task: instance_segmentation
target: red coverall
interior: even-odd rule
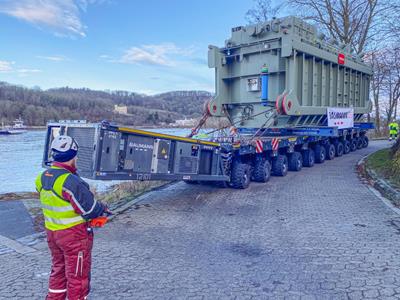
[[[90,289],[91,254],[93,242],[93,232],[89,232],[87,224],[80,224],[76,226],[65,230],[53,231],[47,230],[47,238],[48,244],[52,257],[52,267],[49,282],[49,291],[46,299],[51,300],[64,300],[68,296],[69,300],[87,299]]]
[[[91,254],[93,243],[93,231],[88,222],[86,222],[67,229],[52,231],[46,229],[48,245],[52,256],[52,266],[49,281],[49,290],[46,299],[51,300],[63,300],[67,298],[70,300],[77,300],[86,299],[90,290]],[[94,219],[102,215],[106,211],[106,206],[101,203],[94,200],[93,194],[90,192],[88,184],[82,180],[76,174],[76,170],[62,163],[56,162],[53,165],[68,171],[73,174],[68,177],[64,184],[62,196],[63,199],[70,202],[76,213],[80,215],[86,220]],[[46,176],[42,176],[42,185],[46,180]],[[53,171],[49,169],[47,172]]]

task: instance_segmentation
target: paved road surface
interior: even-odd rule
[[[267,184],[252,184],[248,190],[220,190],[204,186],[189,186],[182,183],[152,195],[140,205],[131,209],[97,234],[94,251],[92,299],[300,299],[321,299],[400,298],[400,216],[390,209],[359,180],[355,171],[355,164],[363,155],[388,145],[384,142],[374,142],[370,147],[298,173],[290,173],[286,178],[274,178]],[[47,286],[47,279],[50,263],[46,249],[29,254],[8,253],[0,256],[0,298],[43,299]]]
[[[33,224],[30,215],[22,201],[0,201],[0,235],[13,239],[17,239],[34,233]]]

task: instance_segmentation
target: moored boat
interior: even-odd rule
[[[4,126],[4,123],[0,129],[0,135],[10,135],[21,134],[27,132],[26,127],[24,124],[22,119],[20,118],[18,119],[16,119],[13,123],[15,124],[12,126]]]

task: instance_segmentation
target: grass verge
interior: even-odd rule
[[[393,170],[394,163],[390,156],[390,149],[383,149],[374,153],[369,156],[366,162],[366,166],[371,169],[375,171],[378,175],[390,182],[395,188],[400,188],[400,177],[398,173]]]
[[[112,187],[103,193],[98,193],[94,190],[95,198],[98,200],[108,204],[111,209],[115,208],[127,202],[128,202],[145,193],[160,187],[170,182],[168,181],[131,181],[118,184]]]

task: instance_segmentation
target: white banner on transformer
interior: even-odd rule
[[[328,126],[331,127],[337,127],[340,129],[346,128],[350,128],[354,127],[354,109],[352,108],[337,108],[329,107],[328,109],[327,107]]]

